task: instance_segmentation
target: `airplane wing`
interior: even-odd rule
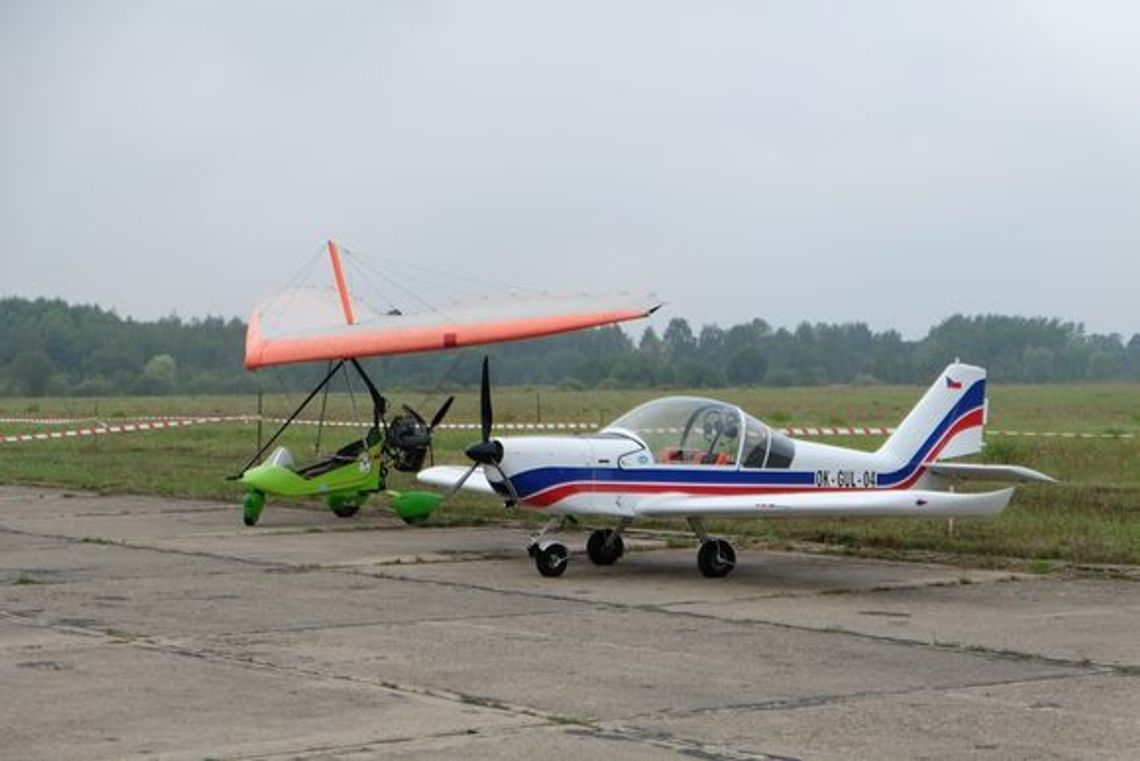
[[[961,480],[995,481],[1008,482],[1035,482],[1054,483],[1055,479],[1047,475],[1026,467],[1014,465],[994,465],[965,463],[933,462],[928,467],[928,472],[934,475],[948,477]]]
[[[417,314],[377,313],[361,302],[335,290],[307,287],[288,289],[258,306],[251,316],[246,337],[245,367],[249,370],[281,364],[432,351],[545,336],[649,316],[662,304],[653,295],[621,294],[608,296],[503,294],[492,299],[442,307]],[[346,321],[345,313],[352,313],[353,320]]]
[[[806,493],[698,496],[675,493],[650,498],[641,502],[635,509],[636,516],[665,518],[686,517],[714,518],[801,517],[946,517],[996,515],[1004,509],[1012,496],[1013,487],[1002,490],[983,493],[961,493],[919,490],[879,491],[857,491],[853,490]]]
[[[470,467],[453,465],[441,465],[428,468],[417,473],[417,480],[425,484],[448,490],[453,489]],[[462,489],[489,494],[495,494],[494,490],[491,486],[481,468],[477,468],[463,484]]]

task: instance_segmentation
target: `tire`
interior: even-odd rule
[[[243,521],[246,526],[254,526],[258,521],[265,503],[265,495],[257,491],[249,491],[243,501]]]
[[[545,577],[558,577],[564,573],[568,564],[568,551],[564,544],[553,542],[539,548],[535,555],[535,563],[540,574]]]
[[[735,551],[731,544],[723,539],[711,539],[702,543],[698,553],[698,567],[703,575],[710,578],[721,578],[727,576],[733,569],[735,565]]]
[[[624,553],[624,544],[620,535],[613,529],[597,529],[590,534],[587,543],[587,552],[590,559],[595,565],[604,566],[613,565]]]
[[[332,508],[333,513],[340,518],[350,518],[357,514],[359,510],[359,505],[352,503],[346,503]]]
[[[327,503],[332,512],[339,518],[349,518],[355,515],[359,511],[360,507],[359,501],[348,497],[340,496],[329,496]]]

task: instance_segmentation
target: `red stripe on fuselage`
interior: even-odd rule
[[[559,484],[521,500],[528,505],[539,507],[547,507],[575,494],[586,493],[618,493],[659,494],[673,492],[696,495],[738,494],[763,493],[767,494],[780,493],[793,493],[806,490],[787,486],[765,487],[749,484],[738,485],[720,484],[681,484],[665,482],[583,481],[576,481]]]

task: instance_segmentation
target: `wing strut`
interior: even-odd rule
[[[357,371],[367,387],[373,404],[373,427],[379,428],[381,418],[385,414],[387,406],[386,401],[359,363],[356,358],[350,358],[349,361]]]
[[[237,475],[229,476],[226,480],[237,480],[241,478],[241,474],[258,462],[280,436],[306,407],[318,393],[325,389],[337,372],[348,363],[352,365],[363,380],[368,389],[373,404],[372,427],[379,430],[381,426],[382,419],[387,409],[387,402],[359,363],[354,357],[331,364],[326,375],[323,379],[301,403],[271,437],[246,464]],[[324,413],[322,408],[321,420],[323,424]]]
[[[257,463],[264,454],[308,404],[329,382],[345,363],[343,359],[332,366],[324,378],[278,429],[274,434],[241,469],[238,474],[227,477],[227,480],[238,480],[244,472]]]

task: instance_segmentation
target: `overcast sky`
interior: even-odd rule
[[[1057,316],[1083,322],[1093,332],[1140,332],[1140,43],[1140,5],[1132,2],[612,2],[369,2],[72,2],[0,0],[0,295],[51,296],[113,308],[122,316],[247,316],[258,300],[282,287],[331,235],[376,262],[392,257],[468,276],[555,289],[656,291],[668,304],[662,315],[725,326],[757,316],[790,328],[801,321],[861,321],[916,337],[953,312]]]

